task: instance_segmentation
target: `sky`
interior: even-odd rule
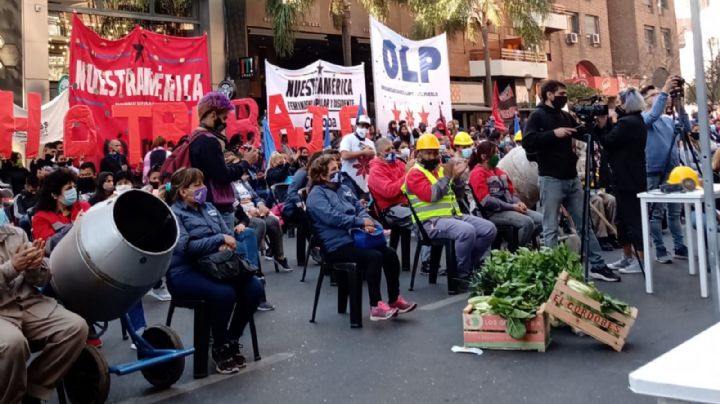
[[[675,7],[676,17],[678,21],[678,31],[680,35],[684,36],[685,47],[680,49],[680,53],[681,75],[688,81],[692,81],[695,76],[695,68],[693,48],[693,39],[690,22],[690,0],[675,0]],[[718,16],[720,16],[720,0],[700,0],[701,4],[706,2],[707,8],[701,9],[701,26],[704,45],[704,56],[706,63],[709,59],[710,51],[707,44],[708,39],[713,37],[720,39],[720,24],[717,23]]]

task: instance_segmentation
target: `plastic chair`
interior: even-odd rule
[[[390,241],[390,247],[396,251],[399,243],[401,248],[401,267],[402,271],[410,271],[410,256],[411,234],[411,230],[403,227],[390,225],[386,219],[384,213],[379,208],[375,202],[373,202],[368,209],[371,215],[382,224],[383,228],[391,230]],[[377,200],[374,195],[371,194],[373,201]]]
[[[520,247],[519,242],[519,228],[511,225],[497,225],[496,223],[497,234],[492,247],[494,249],[500,249],[504,240],[507,244],[507,248],[509,251],[514,252]],[[486,220],[490,220],[486,212],[482,209],[473,189],[469,187],[471,191],[476,207],[473,214]]]

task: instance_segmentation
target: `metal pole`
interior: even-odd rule
[[[718,311],[720,311],[720,273],[717,267],[717,254],[718,250],[717,225],[715,210],[713,175],[710,158],[711,154],[710,145],[706,87],[703,52],[703,44],[700,20],[700,11],[699,0],[691,0],[691,12],[695,66],[696,89],[697,93],[698,118],[700,128],[701,162],[704,186],[704,205],[708,246],[708,266],[714,272],[715,288],[715,295]]]

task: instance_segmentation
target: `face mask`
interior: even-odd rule
[[[623,108],[618,106],[615,109],[616,114],[620,117],[621,116],[627,115],[626,114]]]
[[[559,110],[563,108],[566,105],[568,98],[567,96],[555,96],[554,101],[553,99],[552,104],[554,108]]]
[[[331,183],[338,186],[341,184],[341,175],[339,171],[337,171],[330,176],[330,183]]]
[[[72,188],[63,192],[63,204],[68,207],[73,205],[77,200],[77,190],[76,188]]]
[[[193,198],[196,203],[201,204],[205,203],[207,198],[207,188],[206,186],[202,186],[194,191],[193,194]]]
[[[488,166],[489,164],[490,168],[496,168],[500,160],[500,156],[498,154],[494,154],[488,161]]]
[[[111,192],[115,190],[115,185],[112,183],[104,183],[103,185],[103,189],[107,192]]]
[[[6,214],[4,209],[0,209],[0,225],[7,225],[11,224]]]
[[[367,128],[359,127],[357,128],[356,129],[356,133],[359,138],[364,139],[366,137],[368,130]]]
[[[471,157],[472,153],[472,149],[471,148],[461,149],[461,154],[463,158],[468,159]]]
[[[389,163],[395,163],[396,161],[397,156],[396,153],[392,152],[385,155],[385,161]]]
[[[213,126],[214,130],[219,133],[223,132],[227,126],[225,122],[223,122],[218,116],[214,121]]]
[[[441,161],[437,160],[423,160],[422,162],[421,160],[421,164],[426,170],[430,171],[434,171],[437,168]]]
[[[400,148],[400,153],[401,157],[405,159],[409,158],[410,154],[410,149],[408,148],[402,148],[401,150]]]
[[[128,184],[124,184],[122,185],[118,185],[117,184],[116,189],[119,195],[120,194],[126,192],[132,189],[132,185]]]
[[[87,177],[83,177],[85,178],[78,178],[77,185],[80,192],[85,192],[92,191],[95,182],[93,178]]]
[[[45,154],[45,160],[48,161],[52,160],[53,156],[52,154]]]
[[[153,189],[158,189],[160,187],[160,183],[158,182],[149,182],[149,183]]]

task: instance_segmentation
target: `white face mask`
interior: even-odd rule
[[[405,159],[409,158],[410,154],[410,149],[408,148],[402,148],[399,150],[400,152],[401,157]]]
[[[117,185],[116,188],[116,192],[119,194],[121,194],[132,189],[132,185],[128,184],[124,184],[122,185]]]
[[[368,130],[368,128],[361,127],[357,127],[356,130],[356,132],[359,137],[364,139],[366,137]]]

